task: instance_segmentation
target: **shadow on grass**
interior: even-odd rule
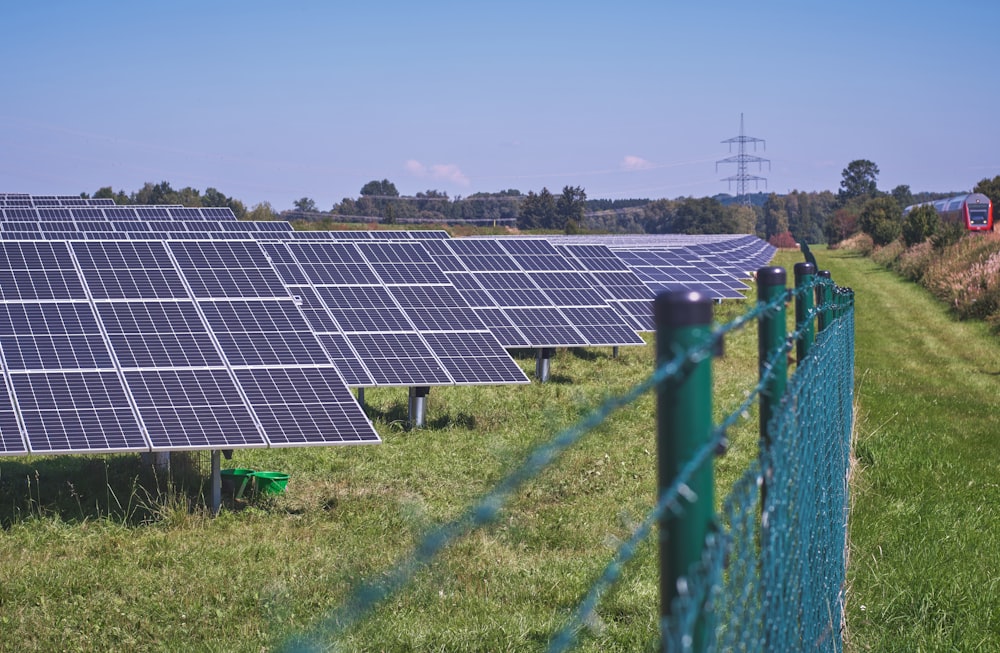
[[[181,507],[191,511],[204,508],[208,487],[208,470],[203,471],[196,453],[172,453],[170,471],[157,474],[151,466],[144,465],[139,455],[121,454],[101,456],[61,456],[34,460],[4,459],[0,464],[0,528],[9,529],[13,524],[29,519],[55,517],[64,522],[75,523],[103,519],[130,526],[136,526],[158,521],[166,510]]]

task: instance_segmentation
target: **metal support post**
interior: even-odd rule
[[[220,450],[211,450],[210,508],[210,513],[213,517],[217,515],[221,508],[221,459]]]
[[[826,270],[822,270],[817,273],[817,276],[824,280],[817,288],[817,303],[820,308],[818,319],[818,331],[823,332],[832,322],[834,313],[832,305],[833,299],[833,291],[830,271]]]
[[[766,444],[770,442],[768,427],[768,423],[785,393],[787,382],[787,359],[785,354],[775,355],[779,351],[785,352],[787,334],[786,319],[786,308],[784,302],[780,302],[773,310],[761,316],[759,320],[758,337],[759,379],[766,380],[762,388],[760,403],[760,433]],[[765,267],[758,270],[757,277],[759,301],[769,304],[782,297],[786,297],[786,271],[779,267]]]
[[[553,348],[539,348],[536,353],[536,378],[542,382],[547,382],[550,377],[550,364],[551,358],[554,352]]]
[[[815,291],[810,289],[807,293],[804,289],[813,284],[816,268],[814,264],[807,262],[794,264],[794,273],[796,293],[795,311],[796,325],[796,331],[799,335],[796,342],[796,359],[798,363],[802,363],[815,342],[815,321],[812,316],[815,305]]]
[[[410,428],[424,428],[426,419],[426,403],[430,388],[426,386],[409,387],[409,400],[408,404],[409,422]]]
[[[657,389],[658,501],[677,481],[677,476],[712,438],[712,400],[711,349],[706,354],[689,361],[680,373],[662,382]],[[691,490],[678,498],[676,507],[665,511],[659,522],[660,587],[661,605],[661,634],[665,643],[671,635],[666,628],[673,603],[683,590],[681,580],[702,557],[714,514],[714,493],[713,464],[710,458],[684,484]],[[712,300],[696,292],[668,292],[657,296],[654,303],[656,327],[656,358],[658,366],[670,361],[680,353],[705,344],[710,337],[713,312]],[[703,651],[706,640],[704,613],[694,626],[693,651]]]

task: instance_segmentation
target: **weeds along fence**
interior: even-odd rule
[[[657,366],[650,377],[621,396],[608,400],[574,426],[556,435],[457,519],[426,533],[416,549],[380,578],[358,585],[338,610],[326,615],[314,629],[286,641],[283,651],[322,651],[399,589],[455,539],[495,519],[509,496],[618,408],[653,390],[657,400],[658,491],[656,504],[621,545],[562,629],[552,635],[548,648],[551,653],[572,649],[605,591],[614,584],[640,544],[656,529],[659,537],[661,650],[666,651],[842,651],[849,469],[854,389],[854,299],[852,290],[838,287],[811,262],[794,266],[794,287],[786,288],[786,270],[768,266],[757,271],[758,301],[743,315],[722,326],[712,324],[713,301],[697,293],[664,293],[655,299]],[[755,321],[758,326],[759,380],[742,405],[716,425],[712,418],[712,358],[721,353],[726,335]],[[760,451],[716,506],[713,461],[727,446],[726,433],[759,401]],[[794,303],[794,321],[786,308]]]

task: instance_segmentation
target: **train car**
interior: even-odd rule
[[[935,201],[922,203],[909,206],[903,210],[904,217],[912,210],[920,206],[932,205],[943,223],[960,224],[969,231],[993,231],[993,209],[991,201],[985,194],[973,193]]]

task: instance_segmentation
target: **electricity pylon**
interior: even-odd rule
[[[763,181],[766,189],[766,178],[754,175],[748,173],[748,164],[757,163],[760,171],[764,163],[768,163],[768,168],[770,172],[770,160],[747,153],[747,145],[752,144],[755,152],[758,143],[762,143],[762,149],[766,149],[765,140],[744,135],[743,115],[741,112],[739,136],[720,141],[729,144],[729,151],[732,152],[733,143],[737,144],[737,156],[731,156],[716,162],[716,173],[720,163],[737,163],[737,174],[721,179],[730,183],[728,188],[732,189],[732,183],[736,181],[737,189],[737,202],[749,206],[751,202],[747,190],[748,183],[753,182],[756,190],[759,182]]]

